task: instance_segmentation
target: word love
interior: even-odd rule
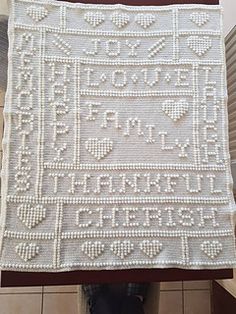
[[[127,70],[127,68],[123,66],[118,67],[113,65],[109,66],[109,70],[96,66],[86,66],[81,69],[81,78],[82,76],[81,85],[82,88],[95,88],[108,85],[113,88],[119,90],[129,86],[130,84],[140,86],[141,85],[151,89],[162,86],[163,87],[183,88],[187,88],[191,87],[189,82],[191,79],[192,70],[181,67],[176,66],[174,69],[167,66],[156,66],[148,67],[137,65],[133,66],[132,69]]]

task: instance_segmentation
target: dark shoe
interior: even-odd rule
[[[102,284],[83,284],[82,287],[82,291],[84,292],[85,296],[86,297],[90,312],[91,314],[92,307],[93,302],[94,304],[94,299],[95,299],[97,295],[105,293],[104,292],[104,285]]]
[[[122,305],[121,308],[121,314],[145,314],[143,307],[143,305],[142,301],[138,297],[134,295],[129,295],[131,296],[125,296],[123,299]]]
[[[143,303],[145,303],[147,296],[149,291],[150,283],[135,283],[129,282],[131,283],[127,283],[127,295],[138,295],[142,297],[143,299]]]
[[[120,306],[121,302],[119,297],[110,293],[108,292],[110,291],[104,291],[106,292],[101,292],[96,294],[91,300],[90,314],[120,314]]]
[[[102,291],[103,291],[104,285],[102,284],[83,284],[82,287],[82,289],[84,293],[87,298],[88,299],[89,299],[95,295],[96,294]]]

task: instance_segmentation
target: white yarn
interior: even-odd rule
[[[0,231],[1,255],[1,270],[41,271],[65,271],[83,269],[167,268],[206,269],[236,267],[234,233],[232,221],[235,210],[229,161],[227,101],[221,7],[202,5],[140,6],[76,4],[46,0],[12,0],[9,28],[10,43],[8,87],[4,112],[5,126],[3,144],[2,203]]]

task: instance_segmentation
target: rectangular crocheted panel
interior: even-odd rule
[[[226,79],[221,6],[200,5],[139,6],[76,4],[46,0],[11,0],[9,35],[10,41],[8,87],[4,115],[5,127],[3,143],[2,196],[0,241],[1,247],[1,269],[10,270],[54,272],[84,269],[88,270],[142,268],[161,268],[176,267],[188,269],[207,269],[236,267],[234,228],[235,203],[232,191],[232,180],[228,142],[228,125]]]

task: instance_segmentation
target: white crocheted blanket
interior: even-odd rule
[[[3,144],[2,195],[0,242],[1,246],[1,270],[39,271],[52,272],[87,269],[168,268],[202,269],[225,268],[236,266],[233,218],[236,210],[233,196],[228,141],[228,126],[226,80],[221,7],[202,5],[142,6],[74,4],[50,0],[11,0],[9,35],[10,42],[8,88],[4,111],[5,127]]]

